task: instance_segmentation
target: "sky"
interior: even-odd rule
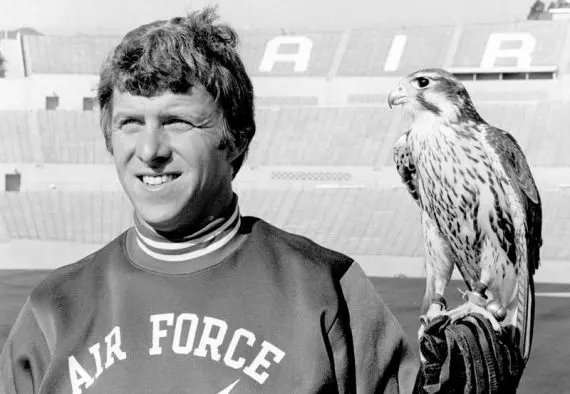
[[[430,25],[441,24],[509,22],[526,18],[532,0],[384,0],[0,0],[0,28],[9,29],[26,26],[32,27],[48,35],[95,34],[111,35],[121,34],[144,23],[176,16],[211,3],[218,4],[221,18],[237,28],[263,28],[272,27],[321,29],[372,26]]]

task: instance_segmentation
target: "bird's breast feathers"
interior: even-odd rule
[[[414,124],[409,135],[409,144],[411,155],[416,165],[418,185],[422,209],[438,222],[440,228],[448,237],[463,238],[461,248],[472,242],[477,242],[477,238],[488,228],[496,209],[509,210],[508,194],[504,190],[508,185],[501,169],[493,166],[493,161],[489,156],[489,150],[482,138],[483,128],[475,124],[450,125],[439,122],[420,122]]]

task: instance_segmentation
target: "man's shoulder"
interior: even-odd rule
[[[32,303],[52,298],[56,294],[64,295],[73,288],[87,288],[84,286],[94,282],[94,276],[100,274],[110,260],[116,259],[117,254],[121,253],[126,232],[124,232],[99,249],[73,263],[67,264],[55,269],[46,276],[33,290],[30,295]]]
[[[290,263],[294,261],[300,262],[307,269],[321,269],[330,270],[338,277],[342,276],[350,267],[355,262],[352,258],[332,248],[328,247],[316,242],[309,237],[284,230],[260,218],[254,217],[244,217],[244,223],[251,233],[253,240],[257,245],[257,247],[266,249],[272,252],[272,255],[284,259]]]

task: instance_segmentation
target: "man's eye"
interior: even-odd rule
[[[189,129],[193,127],[193,125],[186,121],[179,119],[169,119],[163,122],[163,126],[168,129],[180,130],[184,130]]]
[[[131,127],[141,125],[142,123],[140,120],[132,118],[128,119],[126,119],[121,122],[120,124],[121,128],[126,127]]]

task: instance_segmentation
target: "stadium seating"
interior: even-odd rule
[[[252,166],[270,165],[339,166],[371,166],[392,165],[391,151],[384,149],[387,144],[392,145],[399,133],[407,128],[410,121],[399,111],[390,111],[385,107],[285,107],[273,110],[263,109],[258,110],[258,131],[253,144],[248,164]],[[546,102],[541,104],[529,103],[481,103],[477,105],[481,114],[489,123],[512,133],[518,141],[532,166],[570,166],[570,157],[566,154],[570,149],[570,135],[567,130],[570,119],[565,102]]]
[[[24,239],[102,244],[110,240],[132,224],[132,207],[122,191],[110,192],[93,191],[69,192],[51,190],[47,191],[9,192],[0,194],[0,215],[12,239]]]
[[[37,74],[87,74],[96,75],[99,73],[101,65],[112,48],[118,43],[121,37],[107,36],[58,36],[26,35],[24,39],[24,44],[29,57],[33,60],[29,63],[30,72]]]
[[[307,236],[319,243],[352,255],[423,256],[423,240],[419,220],[419,210],[404,188],[378,190],[361,188],[347,189],[322,189],[316,188],[272,190],[237,187],[242,213],[260,216],[268,221],[281,227],[285,230]],[[542,250],[542,259],[568,260],[570,256],[570,247],[565,240],[570,239],[570,191],[542,191],[544,220],[543,227],[544,246]]]
[[[253,166],[266,165],[281,165],[330,166],[338,165],[371,166],[377,162],[379,153],[385,141],[392,116],[385,107],[284,107],[276,110],[260,110],[258,117],[263,119],[258,131],[248,164]]]
[[[252,33],[244,32],[241,36],[241,45],[240,50],[248,73],[252,76],[300,76],[325,77],[329,72],[337,49],[342,36],[342,31],[320,32],[302,32],[294,33],[275,31],[269,32],[260,32]],[[311,42],[310,60],[307,70],[295,71],[293,62],[276,62],[270,70],[262,70],[261,66],[267,42],[279,35],[289,36],[291,35],[307,37]],[[281,44],[278,51],[279,54],[297,53],[299,49],[297,44],[290,45],[286,44]]]
[[[488,122],[513,134],[523,149],[531,166],[554,166],[561,167],[570,165],[570,158],[567,153],[570,148],[570,134],[567,130],[570,119],[567,108],[568,104],[564,102],[545,102],[538,104],[499,104],[495,103],[479,105],[480,113]]]
[[[338,189],[306,188],[268,189],[237,185],[236,190],[239,197],[242,214],[258,216],[288,231],[306,236],[324,245],[351,255],[419,256],[423,254],[423,243],[419,221],[419,210],[404,188],[378,190],[361,188]],[[132,224],[132,206],[121,191],[66,192],[62,191],[0,193],[0,219],[4,221],[11,238],[102,244],[111,240]],[[543,227],[545,243],[542,252],[542,259],[569,260],[570,248],[567,241],[570,237],[570,191],[543,191],[544,222]]]
[[[2,111],[0,114],[0,162],[9,163],[20,163],[33,161],[33,154],[30,136],[28,129],[29,113],[24,111]]]
[[[543,24],[532,21],[519,22],[458,25],[414,26],[387,28],[343,29],[324,31],[274,29],[268,30],[240,30],[240,51],[248,72],[254,77],[300,76],[304,77],[351,76],[359,77],[401,75],[420,68],[431,67],[480,68],[490,35],[516,33],[515,40],[522,38],[532,45],[532,54],[529,66],[559,66],[564,60],[568,24],[563,21],[549,21]],[[98,75],[101,64],[115,44],[120,41],[121,36],[47,36],[27,35],[24,40],[25,61],[28,72],[41,75],[55,74],[86,75]],[[263,64],[263,59],[268,52],[266,44],[277,37],[290,37],[291,42],[282,41],[274,54],[295,54],[299,52],[299,40],[308,44],[304,58],[308,63],[295,70],[293,61],[278,61],[273,64]],[[515,55],[497,58],[494,66],[515,66],[519,60]],[[405,40],[398,45],[390,64],[386,64],[396,36],[401,36]],[[515,42],[502,48],[517,49],[521,44]],[[563,72],[568,72],[570,68],[562,67]]]
[[[488,24],[476,24],[464,26],[455,54],[450,65],[452,67],[480,67],[482,59],[487,43],[487,38],[493,33],[517,33],[533,37],[535,44],[533,49],[531,66],[550,66],[560,64],[566,42],[564,38],[568,27],[566,22],[550,22],[544,23],[528,22],[502,25]],[[496,60],[495,67],[511,67],[517,65],[515,57],[501,57]],[[522,44],[514,44],[516,48]]]
[[[342,59],[337,75],[341,77],[348,76],[357,77],[403,75],[421,68],[432,67],[442,67],[453,31],[453,26],[438,27],[408,28],[399,30],[389,29],[356,29],[351,31],[350,38]],[[402,53],[397,65],[397,70],[386,70],[386,61],[395,36],[406,35],[405,49]]]
[[[409,72],[428,67],[463,68],[462,79],[498,79],[494,81],[479,82],[472,95],[483,118],[489,123],[512,133],[519,143],[532,167],[570,167],[570,142],[568,101],[553,101],[568,98],[568,46],[570,23],[548,21],[519,23],[352,29],[315,32],[275,30],[241,32],[240,49],[245,66],[256,84],[256,133],[245,165],[254,168],[272,166],[269,183],[235,183],[242,214],[258,216],[287,231],[306,236],[323,245],[353,256],[423,256],[424,250],[418,208],[402,185],[391,188],[389,182],[362,182],[365,186],[356,185],[356,173],[345,167],[354,166],[372,167],[393,166],[392,146],[399,134],[408,128],[409,122],[400,109],[388,110],[383,88]],[[24,172],[21,192],[0,192],[0,242],[22,239],[93,244],[107,243],[132,225],[132,206],[122,191],[99,190],[91,183],[84,191],[34,190]],[[64,164],[56,167],[65,170],[65,164],[112,164],[112,158],[106,150],[96,111],[60,110],[48,111],[0,111],[0,163]],[[64,75],[71,75],[85,85],[98,74],[102,62],[119,37],[76,37],[24,36],[21,68],[35,78],[38,95],[51,94],[60,83],[76,88]],[[570,261],[570,189],[542,190],[544,245],[540,254],[543,260]],[[304,37],[310,40],[310,48],[297,71],[293,61],[262,62],[268,51],[266,44],[277,37]],[[499,81],[499,74],[474,77],[480,67],[491,36],[497,34],[506,34],[499,50],[515,50],[514,56],[497,56],[494,66],[513,67],[517,60],[523,66],[504,79],[521,79],[516,81]],[[540,81],[523,73],[528,68],[540,73],[540,67],[553,69],[549,80]],[[527,57],[517,55],[517,36],[532,47],[532,54]],[[283,42],[278,49],[278,54],[295,54],[301,48],[296,44]],[[65,108],[80,106],[82,96],[78,90],[76,99],[66,97]],[[510,43],[508,33],[516,33],[514,40]],[[299,167],[328,167],[310,169]]]
[[[314,76],[325,77],[329,72],[343,33],[342,31],[318,32],[303,32],[295,33],[274,30],[250,32],[245,31],[241,34],[240,49],[247,71],[253,76]],[[30,72],[37,74],[73,74],[94,75],[98,74],[102,63],[111,50],[120,40],[121,36],[25,36],[24,43],[27,54],[31,60]],[[266,43],[279,35],[299,35],[307,38],[311,41],[310,60],[308,68],[296,72],[292,62],[278,62],[269,70],[262,70],[260,66],[263,58]],[[277,51],[281,54],[294,53],[299,50],[297,45],[282,44]]]
[[[540,166],[570,166],[570,160],[570,134],[567,127],[570,123],[570,116],[567,102],[558,102],[556,103],[544,103],[539,106],[533,119],[526,146],[530,156],[529,160],[535,165]]]
[[[247,165],[254,167],[264,166],[373,166],[392,165],[391,151],[385,146],[392,145],[398,134],[408,126],[409,122],[400,110],[389,111],[385,106],[346,106],[342,107],[286,106],[277,108],[263,107],[257,109],[257,132],[251,147]],[[512,133],[519,142],[532,166],[570,166],[570,135],[567,130],[570,119],[565,102],[551,102],[540,103],[478,103],[477,107],[485,120]],[[111,163],[95,113],[88,111],[36,111],[41,150],[44,163],[105,164]],[[20,111],[0,111],[0,162],[23,163],[35,161],[32,148],[33,134],[30,129],[30,112]]]
[[[83,112],[75,111],[41,111],[37,114],[44,161],[48,163],[74,163],[78,164],[111,163],[111,157],[106,150],[103,135],[98,122],[98,118],[94,112],[88,111]]]

